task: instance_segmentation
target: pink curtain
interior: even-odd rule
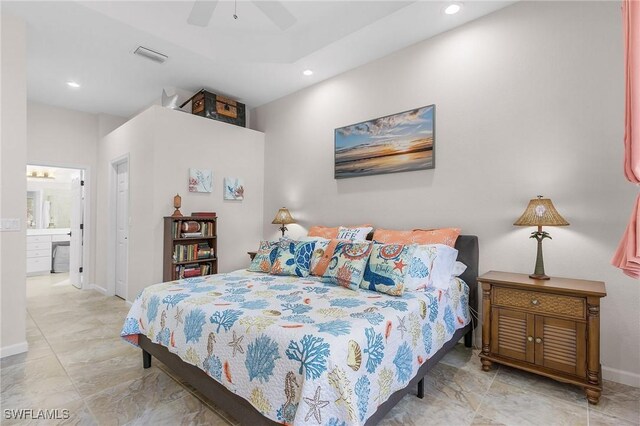
[[[640,1],[634,0],[623,0],[622,5],[625,57],[625,131],[624,140],[625,152],[624,169],[625,175],[629,181],[636,184],[640,184],[640,134],[635,134],[634,130],[640,133]],[[640,234],[638,215],[640,211],[640,196],[638,197],[629,223],[618,248],[612,260],[612,264],[621,269],[625,274],[640,280],[640,242],[637,238]]]
[[[640,221],[638,221],[638,214],[640,211],[640,196],[638,196],[628,226],[612,261],[613,265],[621,269],[626,275],[640,280],[640,241],[637,237],[640,233]]]

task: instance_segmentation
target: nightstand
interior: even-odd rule
[[[253,261],[253,260],[255,257],[257,253],[256,251],[250,251],[246,253],[249,255],[251,261]]]
[[[600,363],[600,299],[606,296],[605,284],[601,282],[553,277],[549,280],[533,280],[525,274],[491,271],[478,278],[478,282],[482,285],[482,304],[483,320],[481,360],[483,371],[489,371],[493,362],[517,368],[583,387],[590,404],[597,404],[602,391],[602,383]]]

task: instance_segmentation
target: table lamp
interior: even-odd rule
[[[284,238],[285,231],[289,229],[284,225],[295,223],[296,222],[291,215],[287,208],[283,207],[278,210],[271,224],[277,224],[281,225],[279,229],[282,231],[282,235]]]
[[[540,195],[535,199],[530,200],[528,205],[521,217],[513,224],[516,226],[537,226],[538,230],[533,232],[530,237],[537,240],[537,256],[534,273],[529,275],[530,279],[547,280],[550,278],[545,275],[542,248],[542,241],[546,238],[551,239],[550,235],[546,232],[542,230],[542,226],[567,226],[569,224],[556,210],[551,200]]]

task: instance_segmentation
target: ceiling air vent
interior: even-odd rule
[[[140,46],[132,53],[140,56],[160,64],[165,62],[168,58],[168,56],[144,47]]]

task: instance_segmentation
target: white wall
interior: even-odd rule
[[[26,261],[25,257],[26,243],[25,227],[26,211],[26,36],[25,22],[20,19],[3,14],[0,9],[1,20],[0,41],[1,47],[0,70],[0,193],[0,218],[20,218],[20,231],[0,232],[0,306],[1,312],[0,323],[0,356],[7,356],[26,351],[27,347],[25,331],[26,323]]]
[[[173,214],[173,197],[178,192],[182,198],[182,213],[187,215],[194,211],[216,211],[218,215],[218,242],[219,272],[226,272],[245,267],[249,261],[246,251],[255,249],[262,235],[264,156],[264,135],[259,132],[160,107],[153,106],[102,139],[99,150],[98,214],[97,223],[97,275],[98,285],[107,289],[109,246],[109,175],[112,161],[124,155],[129,155],[130,209],[128,300],[132,300],[144,287],[162,281],[163,217]],[[213,193],[188,193],[188,171],[190,167],[213,169]],[[245,201],[223,201],[223,180],[224,176],[245,178]]]
[[[86,228],[88,232],[90,254],[87,269],[89,273],[87,279],[89,284],[96,283],[95,272],[96,210],[97,190],[96,179],[98,151],[98,140],[105,135],[126,122],[125,118],[104,114],[94,114],[67,109],[30,101],[27,108],[27,164],[49,165],[54,166],[86,168],[88,172],[87,187],[89,194],[88,201],[91,213],[85,220]]]
[[[480,271],[501,270],[531,273],[535,263],[535,242],[527,237],[532,229],[511,226],[531,198],[540,193],[550,197],[572,226],[548,230],[554,239],[545,241],[545,259],[547,274],[606,281],[608,293],[602,304],[602,361],[605,377],[640,386],[639,318],[640,286],[608,264],[628,219],[637,188],[625,181],[622,171],[623,103],[623,64],[620,8],[617,2],[522,2],[252,111],[252,127],[266,133],[265,206],[264,233],[276,237],[277,231],[270,221],[277,208],[286,205],[303,225],[371,222],[380,227],[397,228],[459,226],[467,233],[480,236]],[[429,104],[436,104],[436,170],[333,180],[333,132],[335,128]],[[292,234],[303,233],[302,227],[291,226]]]

